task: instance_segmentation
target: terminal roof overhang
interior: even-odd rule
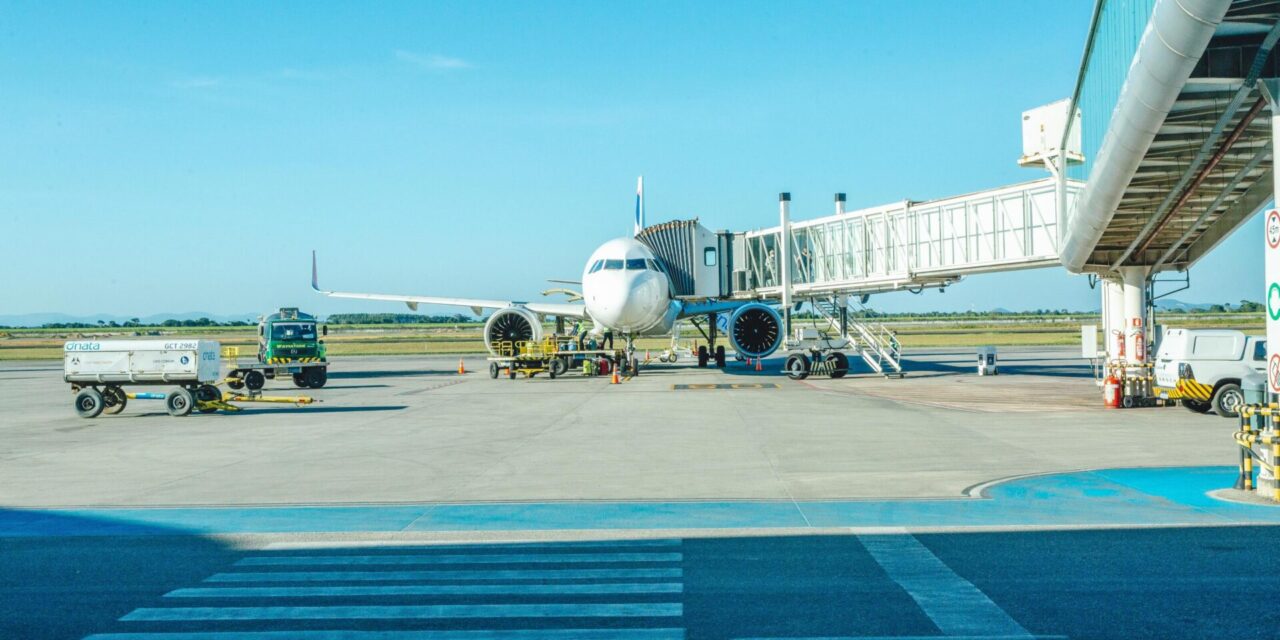
[[[1280,36],[1280,0],[1238,0],[1227,3],[1219,23],[1207,26],[1197,51],[1178,50],[1177,33],[1161,33],[1156,23],[1160,10],[1199,4],[1212,10],[1213,3],[1159,0],[1135,60],[1158,44],[1172,51],[1158,51],[1170,60],[1181,54],[1191,72],[1167,90],[1172,101],[1166,115],[1132,88],[1143,64],[1158,58],[1154,54],[1133,64],[1068,233],[1061,261],[1072,271],[1108,272],[1124,266],[1146,266],[1161,269],[1184,269],[1194,263],[1264,206],[1272,196],[1271,113],[1258,80],[1279,76],[1276,58],[1265,50]],[[1144,102],[1121,119],[1125,100]],[[1137,147],[1150,138],[1145,150]]]

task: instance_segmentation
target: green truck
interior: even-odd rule
[[[262,389],[266,379],[272,379],[278,376],[291,376],[296,386],[315,389],[323,387],[327,381],[327,368],[328,364],[323,336],[328,334],[328,327],[319,325],[316,318],[295,308],[281,308],[278,312],[260,317],[258,325],[258,350],[256,363],[244,364],[236,363],[231,370],[229,385],[235,389],[246,387],[252,390]]]

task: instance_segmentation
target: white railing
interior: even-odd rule
[[[792,292],[798,297],[882,291],[951,282],[967,274],[1057,265],[1063,229],[1058,212],[1054,177],[924,203],[907,201],[791,223]],[[777,297],[781,293],[779,254],[780,226],[745,233],[744,269],[747,273],[747,296]],[[1067,182],[1068,210],[1082,187],[1082,182]]]

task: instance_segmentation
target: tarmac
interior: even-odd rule
[[[977,485],[1019,476],[1109,468],[1230,465],[1235,461],[1234,421],[1173,408],[1105,410],[1087,362],[1067,350],[1005,349],[999,376],[974,376],[970,350],[909,353],[906,379],[888,379],[872,374],[793,381],[777,373],[781,360],[768,360],[762,373],[738,362],[721,371],[680,364],[647,366],[637,378],[613,386],[607,377],[490,379],[482,357],[466,358],[467,374],[456,374],[457,358],[423,357],[344,358],[333,365],[328,387],[301,391],[285,380],[268,382],[268,394],[313,396],[320,401],[311,406],[257,405],[238,413],[170,417],[158,401],[132,401],[121,415],[78,418],[57,361],[0,363],[0,505],[12,507],[114,507],[389,504],[587,501],[790,501],[960,497]]]

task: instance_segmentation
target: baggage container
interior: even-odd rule
[[[217,341],[192,339],[188,340],[133,340],[69,341],[64,344],[64,381],[75,384],[100,384],[109,383],[195,385],[216,383],[221,378],[220,346]]]

